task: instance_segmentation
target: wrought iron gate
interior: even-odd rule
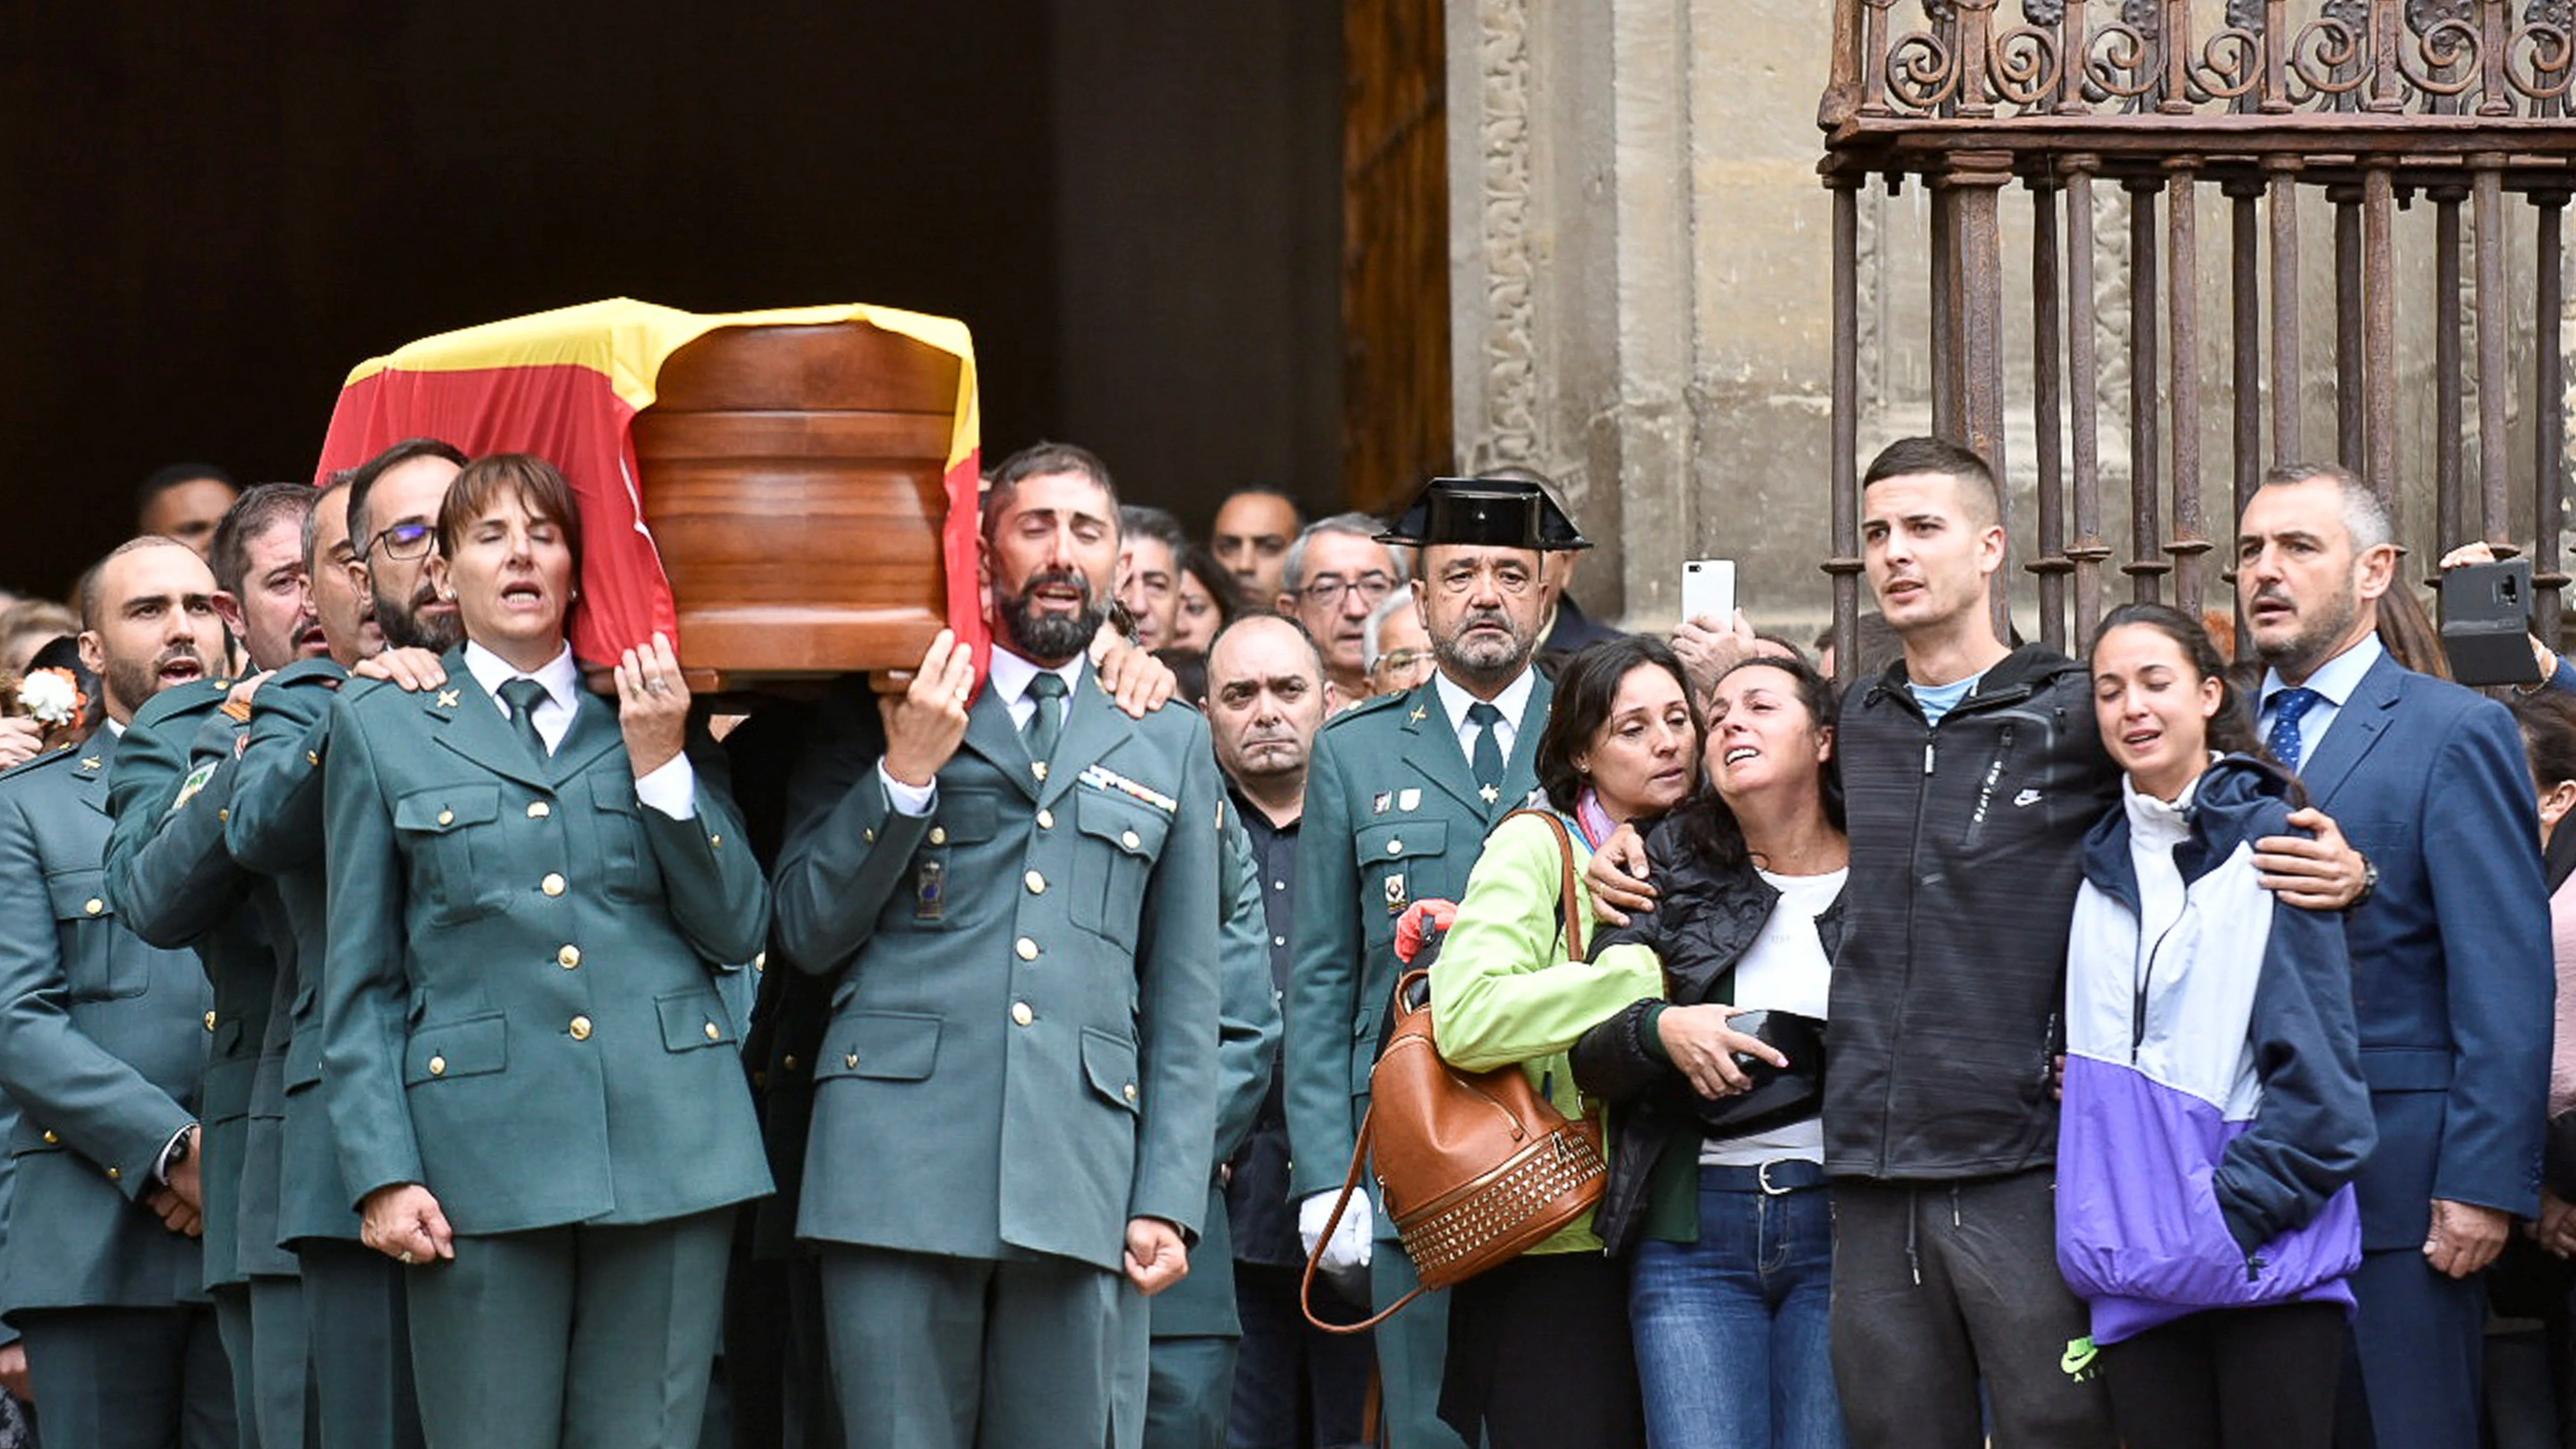
[[[2421,199],[2434,208],[2434,537],[2409,539],[2419,560],[2476,537],[2514,553],[2511,454],[2529,449],[2532,540],[2544,638],[2557,639],[2567,441],[2563,218],[2576,185],[2576,126],[2568,107],[2576,66],[2576,0],[2224,0],[2018,0],[2019,23],[1987,0],[1835,0],[1832,76],[1820,110],[1833,208],[1832,580],[1838,658],[1853,661],[1859,605],[1860,191],[1871,183],[1928,186],[1932,424],[2006,471],[2006,308],[2027,306],[2036,455],[2034,554],[2040,639],[2080,650],[2104,608],[2113,548],[2105,541],[2096,286],[2095,192],[2116,187],[2128,196],[2127,297],[2129,556],[2117,562],[2134,595],[2199,611],[2212,595],[2208,553],[2234,522],[2203,517],[2204,473],[2227,468],[2239,509],[2269,463],[2319,457],[2344,461],[2391,501],[2425,483],[2400,473],[2398,209]],[[2299,273],[2320,260],[2334,269],[2332,337],[2302,336]],[[2300,378],[2330,356],[2334,381],[2334,436],[2303,436]],[[2508,227],[2528,227],[2534,318],[2508,316]],[[2027,274],[2007,264],[2002,219],[2016,186],[2030,208]],[[2225,327],[2233,345],[2224,379],[2203,378],[2196,363],[2203,326]],[[2300,213],[2317,205],[2332,213],[2331,258],[2302,256]],[[2200,251],[2223,244],[2231,261],[2224,297],[2201,296]],[[2204,406],[2229,415],[2225,458],[2204,459]],[[2516,325],[2538,329],[2525,378],[2508,364],[2507,337]],[[2204,188],[2225,199],[2226,237],[2202,235]],[[2528,432],[2517,438],[2509,407],[2518,386],[2528,400]]]

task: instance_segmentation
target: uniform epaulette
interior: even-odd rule
[[[151,729],[168,720],[203,714],[223,705],[235,681],[228,675],[192,681],[160,689],[137,710],[129,726]]]
[[[1392,708],[1411,696],[1412,691],[1407,690],[1372,696],[1333,715],[1324,722],[1323,728],[1329,729],[1356,719]]]
[[[87,757],[81,746],[85,741],[51,748],[0,772],[0,782],[5,782],[50,766],[79,760]]]
[[[356,678],[326,655],[299,660],[280,669],[269,681],[271,686],[299,685],[317,681],[335,684],[345,679],[356,683]]]

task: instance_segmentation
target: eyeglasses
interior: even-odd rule
[[[1423,651],[1408,649],[1400,649],[1381,655],[1373,669],[1372,674],[1398,674],[1409,671],[1428,662],[1428,655]]]
[[[1303,586],[1297,593],[1312,607],[1325,607],[1337,605],[1350,593],[1356,591],[1372,606],[1387,597],[1396,587],[1396,580],[1384,573],[1373,572],[1351,579],[1328,575],[1314,580]]]
[[[412,521],[393,525],[380,532],[358,556],[361,562],[380,547],[386,558],[406,561],[423,557],[431,551],[435,538],[435,528],[427,523]]]

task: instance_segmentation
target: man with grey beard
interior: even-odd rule
[[[1286,995],[1285,1111],[1301,1241],[1310,1252],[1322,1243],[1324,1268],[1363,1278],[1381,1309],[1411,1291],[1417,1280],[1391,1219],[1377,1219],[1367,1195],[1356,1197],[1328,1242],[1322,1238],[1367,1108],[1381,1022],[1400,972],[1394,946],[1397,922],[1414,900],[1460,900],[1488,830],[1535,791],[1534,750],[1550,709],[1551,687],[1530,665],[1548,600],[1542,585],[1546,554],[1587,544],[1537,486],[1512,480],[1434,479],[1395,528],[1373,543],[1422,547],[1422,571],[1412,586],[1437,669],[1420,687],[1371,699],[1326,723],[1314,740],[1299,836],[1291,969]],[[1449,1302],[1442,1296],[1408,1309],[1375,1330],[1389,1443],[1399,1449],[1462,1444],[1440,1413]]]

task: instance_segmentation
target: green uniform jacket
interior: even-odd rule
[[[447,688],[413,694],[371,680],[347,684],[336,701],[324,769],[330,878],[321,1085],[347,1190],[359,1199],[383,1185],[425,1183],[460,1234],[497,1234],[579,1222],[634,1224],[668,1220],[756,1197],[771,1188],[731,1019],[713,978],[721,962],[748,962],[763,945],[768,895],[725,788],[721,758],[703,738],[690,750],[697,777],[697,818],[676,821],[640,803],[612,707],[585,693],[568,732],[549,760],[536,759],[468,671],[460,649],[446,656]]]
[[[58,1307],[161,1307],[203,1300],[198,1240],[172,1234],[142,1202],[164,1147],[194,1120],[205,1059],[203,1016],[211,999],[205,976],[192,954],[152,947],[125,928],[106,894],[103,865],[109,829],[107,780],[119,750],[115,734],[104,727],[80,747],[39,757],[0,777],[0,951],[0,1084],[22,1111],[10,1148],[16,1171],[1,1301],[11,1311]]]
[[[347,672],[328,658],[301,661],[277,672],[255,695],[252,722],[230,791],[229,847],[238,863],[271,879],[295,947],[280,954],[279,1006],[272,1010],[270,1038],[281,1045],[276,1243],[285,1248],[307,1238],[358,1239],[355,1197],[343,1181],[319,1087],[323,1044],[319,990],[327,935],[323,770],[333,700]]]
[[[1532,760],[1553,693],[1541,676],[1533,684],[1496,800],[1484,801],[1432,681],[1402,695],[1373,699],[1328,721],[1316,736],[1300,832],[1291,969],[1284,1010],[1287,1038],[1285,1108],[1290,1138],[1292,1194],[1299,1198],[1341,1187],[1369,1099],[1370,1077],[1398,968],[1394,952],[1395,926],[1405,906],[1422,899],[1460,900],[1489,829],[1537,789]],[[1377,1236],[1394,1238],[1394,1224],[1380,1215]]]
[[[1202,1239],[1190,1253],[1191,1272],[1179,1283],[1150,1299],[1152,1336],[1240,1336],[1241,1330],[1234,1289],[1230,1220],[1225,1207],[1221,1165],[1231,1161],[1249,1136],[1269,1086],[1281,1031],[1279,1010],[1269,971],[1268,929],[1261,880],[1248,837],[1229,800],[1222,839],[1221,898],[1228,903],[1219,945],[1222,970],[1219,1034],[1219,1104],[1214,1156],[1220,1170],[1212,1175]]]
[[[282,953],[293,949],[274,890],[234,861],[226,840],[241,725],[220,710],[231,681],[209,680],[162,690],[136,712],[120,746],[108,803],[115,821],[106,856],[108,894],[129,929],[156,946],[195,948],[212,986],[214,1002],[202,1094],[205,1270],[209,1287],[244,1282],[248,1273],[293,1274],[298,1264],[276,1247],[276,1188],[273,1143],[264,1175],[252,1162],[257,1098],[277,1098],[283,1056],[269,1053]]]
[[[881,737],[871,721],[828,720],[789,797],[792,825],[778,875],[778,942],[799,968],[837,977],[819,1059],[798,1233],[808,1239],[990,1260],[1019,1249],[1119,1269],[1128,1219],[1158,1217],[1197,1234],[1206,1214],[1217,1110],[1219,790],[1206,722],[1187,708],[1166,708],[1136,721],[1118,711],[1086,667],[1043,782],[995,690],[973,702],[962,747],[938,775],[934,814],[916,819],[893,812],[877,771]]]

